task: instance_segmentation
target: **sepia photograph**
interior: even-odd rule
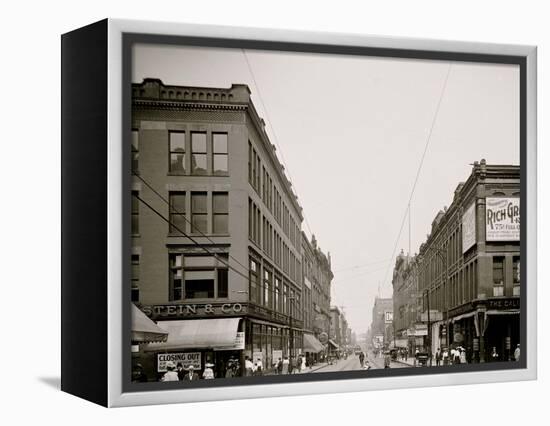
[[[145,43],[135,43],[131,50],[131,135],[125,146],[129,159],[129,215],[128,292],[131,316],[128,364],[132,383],[210,381],[216,386],[376,376],[396,374],[444,374],[524,367],[522,339],[520,228],[521,171],[520,66],[516,64],[280,50]]]

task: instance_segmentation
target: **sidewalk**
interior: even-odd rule
[[[409,366],[410,367],[416,367],[414,358],[409,357],[407,360],[398,358],[399,359],[393,360],[391,361],[394,362]]]

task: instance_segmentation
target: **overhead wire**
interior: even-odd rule
[[[207,239],[211,244],[218,244],[209,237],[209,236],[205,234],[196,227],[193,224],[186,216],[185,213],[180,212],[171,206],[169,201],[161,194],[149,183],[140,175],[137,173],[133,172],[133,175],[143,182],[146,186],[164,202],[168,205],[169,211],[174,213],[178,215],[183,218],[186,222],[190,224],[193,230],[195,231],[201,236]],[[248,267],[244,265],[237,259],[235,257],[228,253],[228,257],[232,259],[244,269],[244,270],[248,272]]]
[[[244,274],[240,271],[236,269],[231,265],[217,253],[213,252],[209,250],[202,244],[197,241],[179,228],[175,225],[161,213],[138,195],[132,195],[157,215],[185,237],[189,239],[192,242],[198,247],[203,250],[208,254],[214,257],[230,269],[239,275],[243,277],[248,281],[250,276]]]
[[[393,259],[395,255],[406,219],[409,212],[410,206],[423,165],[428,148],[430,143],[437,118],[438,117],[441,105],[446,89],[450,72],[453,63],[449,63],[436,108],[427,137],[424,149],[415,178],[404,214],[398,234],[396,239],[391,258]],[[383,282],[386,283],[391,264],[390,262],[386,271]]]
[[[281,157],[281,161],[285,168],[285,171],[291,184],[294,188],[294,192],[295,192],[298,197],[298,192],[294,183],[289,169],[284,156],[284,153],[280,146],[277,135],[270,119],[268,111],[266,106],[263,100],[259,86],[256,80],[254,72],[245,49],[241,49],[247,65],[250,74],[255,87],[258,98],[265,114],[265,118],[270,129],[276,146]],[[312,231],[306,216],[302,211],[302,216],[311,236],[314,235]]]

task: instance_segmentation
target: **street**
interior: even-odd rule
[[[326,364],[320,367],[316,366],[310,371],[306,370],[305,373],[309,372],[313,373],[318,372],[333,372],[357,370],[361,370],[359,359],[359,357],[355,355],[351,355],[346,359],[335,360],[333,364]],[[384,358],[377,358],[371,353],[367,353],[367,358],[371,369],[384,369]],[[393,362],[392,360],[390,368],[405,368],[410,366],[400,362]]]

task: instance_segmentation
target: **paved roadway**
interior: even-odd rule
[[[334,372],[356,370],[361,370],[360,362],[359,361],[359,357],[354,355],[350,355],[347,359],[341,359],[336,361],[332,364],[327,364],[323,367],[312,370],[311,373],[320,372]],[[368,353],[367,358],[370,365],[372,369],[377,369],[384,368],[384,358],[375,358],[372,353]],[[391,362],[390,368],[404,368],[410,366],[397,362]]]
[[[372,369],[383,369],[384,367],[384,358],[382,357],[375,357],[375,355],[371,352],[367,352],[367,358],[370,365]],[[397,362],[391,361],[390,366],[390,368],[414,368],[410,366],[400,362]]]

